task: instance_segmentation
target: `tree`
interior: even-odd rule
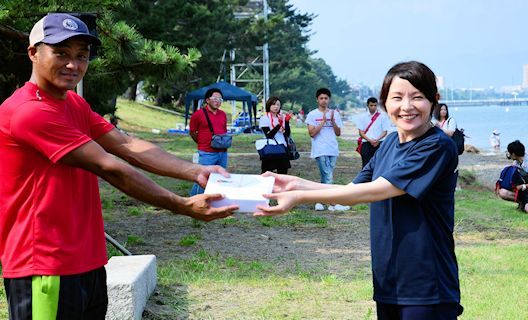
[[[209,84],[216,81],[221,71],[221,61],[224,51],[237,47],[244,46],[244,42],[249,36],[247,30],[252,29],[248,23],[235,19],[234,12],[237,7],[246,3],[248,1],[232,0],[217,1],[183,0],[164,1],[132,0],[131,6],[121,8],[118,12],[118,16],[129,24],[134,24],[138,31],[149,39],[154,39],[179,48],[199,48],[203,57],[196,63],[196,67],[188,73],[180,73],[176,79],[161,79],[155,75],[144,80],[147,93],[158,98],[160,102],[168,102],[171,96],[178,96],[193,88]]]
[[[162,79],[174,79],[179,75],[187,72],[193,67],[200,57],[199,50],[191,49],[182,55],[176,47],[166,45],[161,42],[146,39],[132,27],[123,22],[116,19],[112,12],[126,5],[129,1],[117,0],[88,0],[80,2],[48,1],[42,2],[18,0],[11,0],[0,5],[0,55],[5,58],[0,69],[0,78],[7,81],[0,84],[0,99],[4,100],[14,89],[28,79],[31,66],[26,51],[28,40],[28,32],[35,22],[48,12],[93,12],[97,17],[97,28],[102,44],[98,51],[99,55],[91,64],[85,79],[85,96],[94,110],[102,114],[113,113],[115,106],[115,97],[124,92],[127,87],[136,80],[155,76]]]

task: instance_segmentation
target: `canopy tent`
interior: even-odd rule
[[[216,88],[220,89],[224,100],[239,101],[243,101],[243,111],[248,113],[250,124],[253,127],[256,114],[257,96],[245,90],[223,81],[221,81],[195,90],[187,93],[185,100],[185,127],[187,127],[187,122],[189,115],[189,111],[192,103],[194,113],[197,109],[200,101],[204,100],[206,91],[212,88]],[[233,112],[233,121],[235,116]]]

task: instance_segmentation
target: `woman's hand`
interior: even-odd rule
[[[267,171],[261,175],[267,177],[271,176],[275,178],[274,186],[273,188],[273,192],[281,192],[288,191],[306,189],[302,186],[308,181],[298,177],[294,176],[279,174],[272,172]]]
[[[291,191],[289,192],[285,192],[269,194],[264,194],[263,196],[268,199],[277,201],[277,205],[273,206],[257,206],[257,210],[261,210],[254,213],[254,216],[273,216],[283,214],[288,212],[294,207],[298,204],[299,198],[299,191]]]

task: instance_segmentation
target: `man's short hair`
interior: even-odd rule
[[[213,93],[217,92],[218,93],[223,97],[223,95],[220,89],[216,88],[210,88],[212,89],[208,89],[205,94],[205,99],[206,99],[210,98],[213,94]]]
[[[376,103],[377,105],[378,101],[375,97],[370,97],[369,99],[368,97],[367,104],[367,105],[372,103]]]
[[[331,93],[329,89],[325,88],[321,88],[316,91],[316,98],[317,98],[322,94],[324,94],[328,96],[329,97],[331,97]]]
[[[49,13],[37,22],[33,27],[30,33],[29,40],[29,45],[34,46],[39,43],[44,43],[52,45],[60,43],[73,37],[84,37],[89,43],[99,45],[101,44],[100,40],[89,32],[87,25],[81,19],[65,13]]]
[[[507,149],[510,154],[514,154],[519,157],[524,157],[525,155],[525,146],[518,140],[516,140],[507,145]]]

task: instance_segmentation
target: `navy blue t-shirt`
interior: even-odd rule
[[[383,303],[406,305],[422,305],[460,302],[460,294],[457,263],[454,248],[453,230],[454,226],[454,194],[457,178],[458,155],[454,142],[440,129],[433,127],[422,136],[406,143],[400,143],[397,132],[390,134],[371,160],[353,181],[355,184],[373,181],[381,176],[396,187],[405,191],[404,195],[371,204],[371,243],[374,292],[374,300]]]

